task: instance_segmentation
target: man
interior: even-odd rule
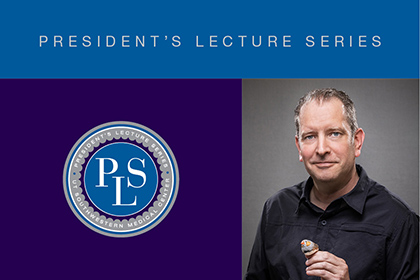
[[[309,179],[292,187],[283,189],[266,201],[250,259],[246,279],[320,279],[418,279],[418,216],[402,201],[382,186],[369,178],[363,168],[355,163],[356,157],[360,156],[365,134],[358,126],[353,102],[344,92],[333,89],[323,89],[310,92],[301,98],[295,112],[296,133],[295,140],[300,159],[310,176]],[[307,260],[300,250],[300,242],[304,239],[310,239],[319,245],[320,250]]]

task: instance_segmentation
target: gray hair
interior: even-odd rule
[[[350,98],[345,92],[337,90],[333,88],[327,88],[323,89],[316,89],[307,93],[300,99],[296,108],[294,112],[294,119],[296,127],[296,136],[299,136],[300,128],[300,112],[302,107],[306,104],[316,99],[319,102],[332,99],[330,98],[337,98],[343,103],[348,124],[349,124],[352,138],[354,137],[356,131],[359,127],[358,126],[355,107],[353,102]]]

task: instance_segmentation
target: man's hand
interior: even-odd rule
[[[344,260],[328,252],[324,251],[319,251],[306,261],[307,268],[305,273],[309,276],[316,276],[320,277],[324,280],[350,280],[348,266]]]

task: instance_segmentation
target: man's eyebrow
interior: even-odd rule
[[[348,133],[348,130],[344,127],[332,127],[330,129],[329,127],[326,131],[328,132],[337,131],[344,133]]]
[[[315,133],[315,131],[313,130],[304,130],[306,131],[302,131],[301,135],[312,134],[310,133]]]
[[[326,130],[327,131],[346,131],[346,129],[342,127],[331,127]]]

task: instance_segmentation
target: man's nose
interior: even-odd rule
[[[328,142],[328,141],[325,136],[320,136],[319,138],[318,136],[317,148],[316,152],[321,156],[325,156],[324,155],[329,153],[330,152],[330,148]]]

